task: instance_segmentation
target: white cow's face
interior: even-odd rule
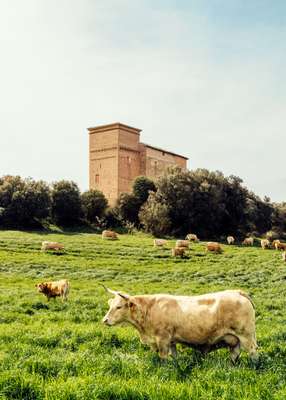
[[[128,298],[124,298],[117,294],[114,298],[109,300],[108,303],[110,307],[109,310],[102,320],[103,323],[110,326],[118,324],[122,322],[126,321],[129,315],[129,303]]]

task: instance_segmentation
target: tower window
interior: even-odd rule
[[[96,174],[95,177],[95,183],[98,184],[99,184],[99,174]]]

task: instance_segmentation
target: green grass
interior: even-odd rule
[[[225,245],[223,255],[206,254],[203,243],[193,244],[187,259],[174,259],[170,257],[170,250],[153,249],[151,237],[141,234],[133,235],[122,235],[118,241],[103,241],[99,235],[81,233],[59,234],[46,234],[0,231],[0,399],[52,399],[56,400],[93,399],[227,399],[231,400],[244,399],[286,399],[286,323],[285,310],[286,268],[278,251]],[[255,368],[249,361],[244,353],[236,366],[230,364],[228,352],[224,350],[215,351],[204,358],[194,350],[181,348],[177,359],[162,363],[155,354],[141,344],[134,329],[127,326],[109,328],[102,325],[101,320],[108,308],[108,296],[98,282],[104,283],[113,289],[120,289],[131,294],[165,292],[176,294],[197,294],[229,288],[243,288],[251,294],[256,305],[257,315],[257,335],[261,361]],[[63,304],[57,299],[48,303],[44,297],[36,292],[35,284],[44,280],[53,280],[67,277],[71,283],[69,302]],[[43,240],[58,241],[64,243],[66,250],[63,255],[39,252]]]

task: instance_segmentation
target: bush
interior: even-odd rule
[[[169,212],[168,208],[165,204],[158,202],[156,197],[154,193],[151,193],[146,203],[142,207],[139,214],[139,218],[141,223],[146,231],[151,233],[156,236],[161,236],[169,233],[171,226],[171,221],[169,217]]]
[[[86,220],[91,223],[95,223],[99,221],[98,220],[102,218],[107,208],[108,204],[107,200],[102,192],[99,191],[94,189],[92,189],[82,193],[81,198],[82,207],[83,215]]]
[[[69,181],[64,180],[57,182],[52,185],[52,191],[51,195],[52,199],[52,217],[55,223],[64,226],[70,226],[74,225],[79,222],[80,218],[82,215],[81,202],[80,191],[76,183]]]
[[[135,196],[132,194],[126,193],[122,193],[119,197],[116,203],[115,209],[114,210],[115,214],[120,221],[122,221],[122,222],[124,226],[124,222],[126,222],[133,223],[137,225],[139,221],[138,219],[138,215],[141,204],[140,200]]]
[[[23,228],[39,226],[40,222],[49,216],[50,213],[51,203],[50,189],[46,183],[42,181],[35,181],[31,179],[23,179],[18,176],[5,176],[0,179],[0,204],[1,212],[0,221],[5,226]]]

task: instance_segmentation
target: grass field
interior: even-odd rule
[[[188,258],[175,260],[170,257],[170,251],[152,248],[152,237],[142,234],[122,235],[118,241],[103,241],[99,235],[79,233],[71,234],[47,234],[0,231],[0,399],[141,399],[232,399],[286,399],[286,298],[286,265],[282,263],[281,252],[235,246],[225,246],[223,255],[206,254],[203,243],[193,244]],[[195,350],[181,348],[177,359],[162,363],[155,354],[141,344],[134,329],[126,326],[109,328],[102,325],[101,320],[108,308],[108,296],[98,282],[102,282],[113,289],[120,289],[132,294],[149,293],[197,294],[229,288],[242,288],[252,295],[257,311],[257,336],[261,362],[255,367],[250,363],[246,354],[242,355],[237,365],[231,366],[227,349],[216,351],[203,358]],[[69,301],[63,304],[57,299],[48,303],[44,297],[36,292],[35,284],[44,280],[66,278],[72,283]],[[66,250],[63,255],[41,253],[39,249],[43,240],[58,241],[64,243]]]

